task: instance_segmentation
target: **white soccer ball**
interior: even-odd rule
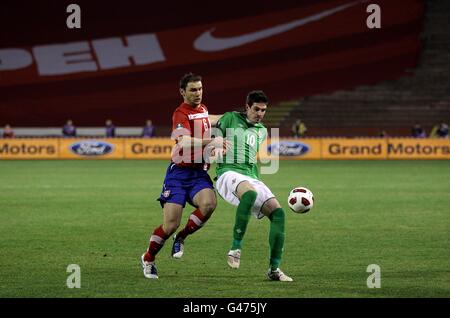
[[[310,211],[313,207],[314,203],[314,197],[312,192],[308,189],[304,187],[297,187],[292,189],[289,195],[288,200],[288,204],[291,210],[296,213],[306,213]]]

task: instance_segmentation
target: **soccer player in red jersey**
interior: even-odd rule
[[[226,150],[229,145],[222,137],[211,138],[211,122],[215,123],[221,116],[209,115],[206,106],[201,103],[203,90],[201,77],[192,73],[188,73],[181,78],[179,87],[183,102],[174,112],[172,119],[173,129],[172,138],[176,140],[176,145],[172,154],[172,159],[167,169],[162,191],[159,200],[163,209],[163,223],[153,230],[147,251],[142,255],[141,260],[144,276],[148,278],[158,278],[157,269],[155,263],[155,257],[166,241],[179,228],[183,210],[187,202],[196,208],[191,214],[185,227],[175,235],[172,248],[172,254],[173,258],[179,258],[183,255],[184,243],[185,238],[202,227],[212,214],[217,204],[216,195],[212,181],[207,172],[209,165],[205,160],[203,153],[206,146]]]

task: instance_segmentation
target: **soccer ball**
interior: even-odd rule
[[[313,207],[314,203],[314,197],[312,192],[308,189],[304,187],[295,187],[290,193],[288,199],[288,204],[291,210],[296,213],[306,213],[310,211]]]

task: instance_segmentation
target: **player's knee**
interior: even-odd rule
[[[247,191],[241,196],[239,206],[241,211],[241,215],[245,215],[244,214],[250,217],[252,209],[255,203],[257,196],[257,192],[252,190],[248,190],[250,191]]]
[[[211,214],[212,214],[216,207],[217,203],[213,201],[206,201],[208,202],[204,202],[198,206],[203,215],[208,216]]]
[[[281,208],[281,206],[276,198],[272,198],[268,200],[267,200],[262,207],[262,210],[265,215],[269,216],[275,212],[276,210]],[[283,212],[284,214],[284,211]]]
[[[248,205],[249,209],[249,214],[251,209],[251,208],[255,203],[257,196],[257,192],[253,190],[249,190],[245,192],[244,192],[241,197],[240,200],[240,204],[243,204]]]
[[[285,220],[285,213],[283,209],[282,208],[278,208],[274,210],[273,210],[269,217],[269,219],[273,222],[277,223],[284,224]]]
[[[245,194],[251,191],[256,193],[256,189],[247,181],[243,181],[245,182],[241,182],[236,189],[236,194],[237,192],[238,197],[242,198],[244,195]]]
[[[178,228],[180,224],[180,222],[174,221],[168,221],[170,222],[165,222],[163,226],[164,232],[169,236],[173,234]]]
[[[256,200],[257,196],[257,192],[253,189],[254,190],[249,190],[245,192],[242,196],[243,198],[244,196],[248,198],[248,200],[252,201],[254,203]]]

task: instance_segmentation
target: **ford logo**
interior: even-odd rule
[[[70,150],[75,154],[83,156],[98,156],[105,155],[112,152],[114,148],[112,144],[100,141],[93,141],[85,140],[87,141],[82,141],[74,143],[70,146]]]
[[[300,156],[305,154],[310,151],[310,147],[306,144],[300,142],[290,141],[280,141],[282,142],[270,144],[268,147],[268,152],[272,154],[272,155],[287,156]]]

